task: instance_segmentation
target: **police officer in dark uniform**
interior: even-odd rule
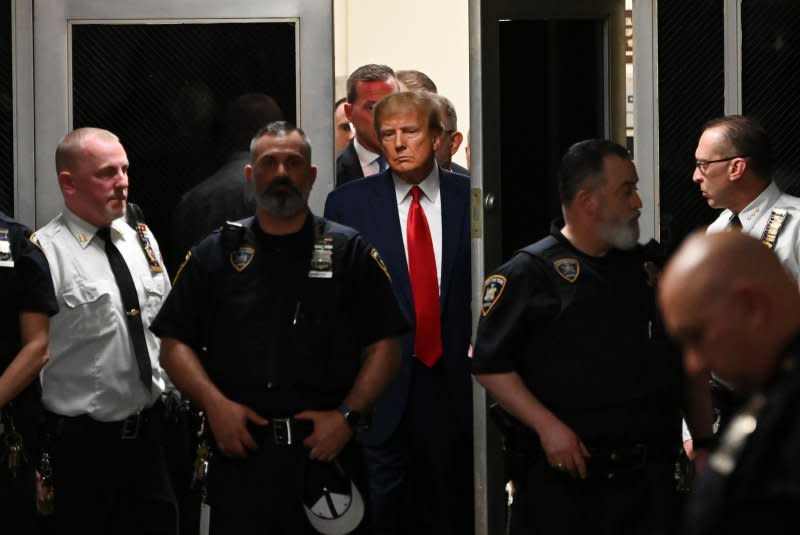
[[[354,480],[366,504],[368,491],[361,450],[354,437],[363,415],[390,380],[399,362],[398,337],[408,328],[391,290],[389,275],[376,249],[370,248],[355,231],[312,215],[306,203],[317,169],[311,165],[311,147],[302,131],[284,122],[275,122],[257,132],[251,145],[251,162],[245,169],[246,177],[256,190],[257,216],[215,232],[191,250],[176,277],[174,288],[151,328],[162,338],[162,361],[177,386],[204,409],[215,444],[208,476],[211,533],[313,533],[303,506],[303,473],[312,463],[334,461]],[[359,534],[369,529],[366,518],[358,525]]]
[[[654,294],[658,270],[654,255],[638,244],[641,201],[637,193],[638,177],[626,149],[607,140],[589,140],[573,145],[563,158],[558,178],[565,221],[555,221],[549,237],[523,249],[486,279],[473,360],[473,374],[511,417],[506,428],[506,446],[519,462],[514,482],[517,490],[512,508],[511,532],[520,534],[658,533],[668,529],[675,517],[673,470],[680,443],[680,410],[683,381],[677,356],[659,336]],[[706,424],[710,434],[710,405],[707,382],[695,381],[692,385],[705,391],[705,400],[688,415],[690,425]]]
[[[0,372],[0,480],[0,524],[4,533],[30,533],[34,529],[36,496],[34,482],[35,464],[38,460],[38,427],[41,417],[38,372],[48,359],[48,343],[49,317],[58,311],[47,261],[36,245],[28,239],[32,232],[0,211]]]
[[[684,347],[684,366],[691,373],[712,370],[745,401],[722,433],[718,446],[710,456],[707,468],[699,477],[689,503],[684,533],[701,534],[734,533],[797,533],[800,502],[800,332],[800,300],[794,279],[782,266],[777,256],[757,240],[742,233],[720,233],[708,235],[695,234],[685,242],[667,266],[658,294],[667,328]]]

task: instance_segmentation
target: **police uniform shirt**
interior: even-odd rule
[[[111,223],[112,241],[124,258],[136,287],[153,375],[152,389],[148,392],[141,382],[119,289],[107,258],[103,240],[95,236],[98,229],[65,208],[61,214],[34,234],[49,261],[60,312],[51,320],[50,333],[51,359],[42,371],[43,404],[49,411],[66,416],[87,414],[97,421],[117,421],[152,405],[165,389],[167,377],[158,360],[160,341],[147,329],[171,287],[161,260],[157,242],[148,229],[146,235],[161,268],[160,272],[152,271],[136,231],[121,218]]]
[[[21,348],[20,314],[26,312],[42,313],[51,316],[59,310],[54,294],[53,286],[46,258],[34,243],[29,240],[30,231],[22,225],[0,212],[0,373],[12,362]]]
[[[741,231],[758,239],[763,240],[774,210],[786,210],[787,214],[786,218],[781,225],[772,248],[787,270],[800,282],[800,198],[782,193],[775,183],[771,182],[768,187],[738,214],[742,226]],[[733,212],[726,208],[720,215],[708,228],[709,233],[728,230]]]
[[[654,265],[647,264],[641,245],[631,251],[612,250],[603,257],[588,256],[576,249],[560,232],[560,226],[553,225],[550,236],[526,249],[536,251],[536,255],[520,252],[485,280],[482,301],[482,307],[473,354],[472,369],[474,374],[517,372],[530,392],[585,440],[628,441],[658,439],[668,435],[678,438],[679,424],[677,393],[680,387],[680,363],[677,354],[670,354],[664,342],[655,337]]]
[[[324,220],[310,215],[298,233],[282,236],[264,234],[255,218],[243,221],[247,231],[241,243],[228,250],[221,244],[221,231],[216,231],[191,250],[176,277],[175,286],[151,328],[160,336],[173,337],[195,349],[212,380],[224,394],[235,401],[248,405],[267,417],[286,417],[305,409],[335,408],[348,393],[361,366],[361,349],[379,340],[403,334],[407,326],[391,289],[387,271],[379,255],[354,230],[329,222],[330,233],[321,231]],[[320,252],[328,244],[332,245],[332,256],[329,263]]]

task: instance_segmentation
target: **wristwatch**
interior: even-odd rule
[[[336,410],[343,416],[345,420],[353,431],[356,431],[360,427],[361,421],[361,413],[353,409],[343,402]]]

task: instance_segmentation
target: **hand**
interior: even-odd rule
[[[246,457],[248,450],[257,450],[257,445],[247,428],[248,421],[260,425],[265,425],[269,422],[247,406],[232,401],[226,398],[221,400],[207,407],[206,412],[211,430],[216,442],[217,446],[221,453],[227,456]]]
[[[544,431],[539,433],[541,445],[545,452],[549,464],[555,468],[567,472],[573,479],[579,476],[584,480],[587,475],[585,458],[590,457],[589,451],[577,435],[567,426],[557,418],[553,418],[552,422],[545,427]]]
[[[352,430],[342,414],[335,410],[329,411],[304,411],[294,416],[295,419],[313,421],[314,432],[305,439],[304,444],[310,450],[309,457],[313,460],[329,462],[335,459],[352,437]]]
[[[683,447],[684,451],[686,454],[688,459],[693,460],[695,456],[694,451],[693,445],[693,441],[691,438],[686,440],[683,443]]]

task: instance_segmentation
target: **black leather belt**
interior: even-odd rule
[[[163,410],[161,401],[157,401],[153,406],[146,408],[139,412],[129,416],[122,420],[106,422],[96,420],[85,414],[71,417],[48,413],[48,418],[55,421],[56,433],[65,426],[80,425],[87,432],[92,432],[118,438],[122,440],[130,440],[139,438],[152,420]]]
[[[271,444],[279,446],[292,446],[303,445],[303,441],[313,432],[313,422],[305,420],[297,420],[293,418],[270,418],[268,424],[263,426],[255,425],[251,425],[249,429],[254,439],[260,444]]]

